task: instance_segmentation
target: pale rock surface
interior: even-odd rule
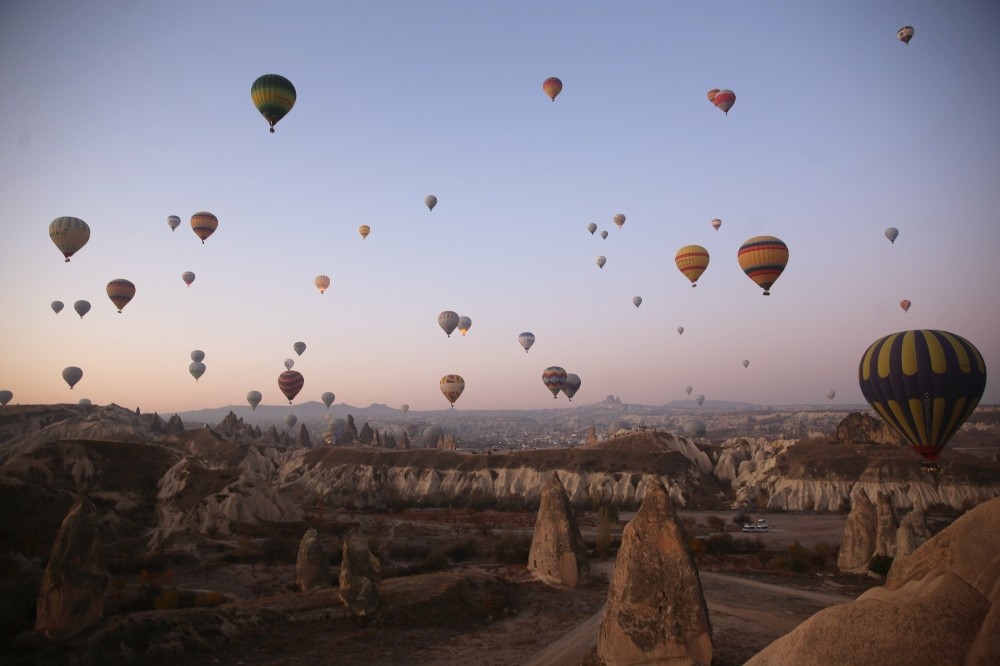
[[[923,512],[919,508],[915,508],[904,516],[900,523],[897,533],[895,556],[895,560],[901,560],[914,552],[929,539],[931,535],[924,518]]]
[[[38,595],[35,627],[52,640],[65,640],[102,620],[105,598],[110,579],[106,560],[100,549],[96,509],[89,499],[81,497],[69,510],[56,536],[49,560],[44,572]]]
[[[864,492],[859,492],[852,495],[852,503],[851,510],[846,521],[837,560],[837,565],[840,571],[847,573],[864,573],[868,571],[868,566],[875,551],[877,526],[877,511],[875,506]]]
[[[322,587],[326,587],[331,584],[330,565],[329,560],[322,548],[315,528],[310,528],[305,533],[300,543],[296,563],[296,584],[299,590],[303,592]]]
[[[553,473],[550,480],[543,488],[530,548],[527,567],[533,576],[549,584],[573,587],[587,579],[589,572],[589,560],[576,518],[567,495],[557,474]]]
[[[899,447],[903,445],[900,439],[883,420],[870,415],[854,412],[843,419],[837,427],[836,436],[838,440],[849,442],[869,442]]]
[[[688,545],[687,536],[676,515],[662,482],[654,481],[648,485],[642,506],[625,529],[609,588],[607,605],[600,626],[598,642],[598,654],[604,664],[611,666],[649,664],[711,664],[713,651],[708,612],[696,566]]]
[[[993,499],[969,511],[910,555],[894,562],[884,587],[870,589],[853,602],[824,609],[756,655],[746,663],[756,666],[795,664],[805,666],[835,664],[953,664],[983,666],[1000,663],[1000,499]]]
[[[897,526],[891,502],[891,493],[879,492],[877,496],[876,509],[876,520],[875,541],[873,555],[881,555],[894,556],[896,551],[897,535]]]
[[[450,433],[446,433],[438,442],[437,447],[438,450],[447,450],[452,451],[456,450],[456,443],[454,435]]]
[[[376,610],[379,600],[378,585],[380,581],[381,567],[379,560],[370,550],[367,539],[360,528],[354,528],[344,537],[342,559],[339,576],[339,597],[351,613],[360,616],[370,615]]]

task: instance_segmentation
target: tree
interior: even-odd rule
[[[894,560],[893,556],[882,554],[875,554],[869,562],[868,569],[873,573],[879,575],[884,582],[890,570]]]

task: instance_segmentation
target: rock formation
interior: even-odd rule
[[[598,440],[595,426],[591,425],[588,431],[588,436],[584,446],[593,446],[597,444]]]
[[[884,421],[869,415],[853,412],[846,417],[837,425],[836,438],[841,441],[848,442],[867,442],[890,445],[900,447],[902,443],[897,435],[888,426]]]
[[[296,562],[296,585],[300,591],[307,591],[321,587],[329,586],[331,582],[330,563],[319,541],[316,529],[310,527],[301,540]]]
[[[408,433],[404,430],[402,433],[398,449],[399,448],[403,450],[410,450],[410,443]]]
[[[38,596],[35,627],[49,638],[60,641],[70,638],[83,629],[102,620],[105,597],[110,580],[107,563],[100,549],[96,509],[89,499],[81,496],[68,512],[56,536],[49,560],[44,572]]]
[[[847,573],[863,573],[868,571],[868,566],[875,551],[877,522],[877,514],[875,506],[864,492],[857,492],[852,495],[852,506],[846,522],[837,561],[837,565],[840,571]]]
[[[178,434],[184,432],[185,427],[180,417],[175,413],[168,421],[164,430],[166,434]]]
[[[158,413],[154,412],[150,421],[149,430],[152,433],[157,435],[165,433],[165,427],[166,425]]]
[[[452,451],[456,450],[456,443],[455,436],[451,433],[447,433],[437,442],[437,450],[447,450]]]
[[[875,541],[873,555],[883,555],[894,556],[896,549],[897,528],[891,501],[891,493],[878,492],[876,506]]]
[[[370,551],[367,539],[359,528],[354,528],[344,537],[342,558],[339,577],[339,596],[347,608],[355,615],[364,616],[372,614],[377,608],[379,599],[378,588],[381,572],[381,565],[376,556]]]
[[[981,665],[1000,664],[1000,503],[1000,497],[984,503],[969,511],[906,558],[893,564],[884,587],[870,589],[854,601],[824,609],[753,657],[746,664],[756,666],[792,664],[951,664]]]
[[[305,424],[301,424],[296,436],[295,445],[298,448],[312,448],[312,442]]]
[[[920,509],[915,508],[904,516],[897,530],[896,539],[895,560],[901,560],[914,552],[932,536],[926,524],[923,513]]]
[[[536,518],[527,567],[531,574],[546,583],[574,587],[580,582],[586,580],[589,572],[589,561],[577,521],[564,488],[557,474],[553,473],[550,480],[542,490],[539,510]]]
[[[373,441],[374,436],[374,432],[371,426],[366,422],[365,422],[358,436],[358,440],[365,445],[371,445]]]
[[[644,501],[634,518],[625,528],[608,594],[608,599],[598,637],[598,653],[603,663],[611,666],[630,664],[711,664],[713,651],[708,611],[687,536],[674,510],[663,484],[657,480],[648,484]]]

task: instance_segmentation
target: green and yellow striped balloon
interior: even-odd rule
[[[859,384],[865,398],[888,425],[918,453],[931,463],[936,461],[941,450],[978,405],[986,384],[986,368],[981,354],[970,342],[955,334],[937,330],[910,330],[887,335],[874,342],[864,353],[859,366]]]
[[[296,90],[290,81],[282,76],[275,74],[265,74],[256,79],[251,88],[251,97],[254,104],[263,117],[269,122],[270,132],[274,132],[274,125],[284,117],[294,106],[296,99]]]

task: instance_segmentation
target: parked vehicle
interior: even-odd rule
[[[741,531],[745,533],[756,532],[767,532],[769,528],[768,523],[766,519],[759,519],[754,523],[746,522],[741,526]]]

